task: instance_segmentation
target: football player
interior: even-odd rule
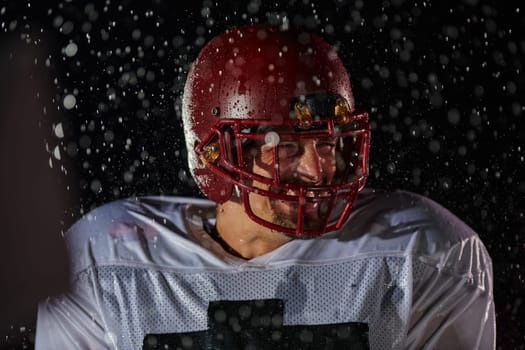
[[[233,28],[211,40],[200,52],[189,73],[184,91],[183,117],[190,171],[207,200],[172,197],[149,197],[120,200],[101,207],[86,215],[66,233],[74,274],[70,293],[40,304],[36,338],[37,349],[417,349],[494,349],[495,331],[491,260],[478,236],[469,227],[441,206],[422,196],[401,191],[385,192],[363,189],[368,172],[370,130],[367,112],[355,109],[349,76],[335,49],[316,34],[293,30],[283,31],[263,24]]]

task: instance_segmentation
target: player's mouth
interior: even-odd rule
[[[283,200],[279,202],[289,207],[294,215],[297,215],[299,206],[302,206],[302,211],[306,217],[310,218],[308,219],[320,220],[326,212],[328,202],[331,198],[329,191],[306,191],[304,198],[298,198],[297,202],[291,202]],[[289,196],[299,197],[299,191],[289,190],[285,194]]]

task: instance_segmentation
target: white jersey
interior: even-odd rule
[[[246,349],[395,349],[495,349],[495,329],[491,260],[478,236],[465,224],[439,205],[426,198],[406,192],[385,193],[366,190],[360,194],[349,219],[342,229],[314,239],[292,241],[268,253],[249,260],[243,260],[228,253],[208,233],[214,226],[215,204],[205,200],[171,197],[147,197],[114,201],[86,215],[67,232],[66,239],[71,256],[72,286],[68,294],[43,301],[39,308],[36,337],[36,349]]]

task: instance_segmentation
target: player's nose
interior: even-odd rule
[[[304,146],[303,154],[301,154],[297,168],[297,175],[300,181],[305,183],[314,185],[318,185],[322,183],[323,175],[323,170],[322,166],[321,159],[314,144],[313,143],[309,143]]]

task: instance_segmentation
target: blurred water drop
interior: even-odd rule
[[[71,57],[75,56],[78,51],[78,47],[74,42],[70,42],[64,49],[64,54],[65,52],[66,56]]]
[[[75,107],[76,103],[76,99],[74,95],[70,94],[69,94],[65,96],[63,100],[63,106],[67,109],[69,110]]]

